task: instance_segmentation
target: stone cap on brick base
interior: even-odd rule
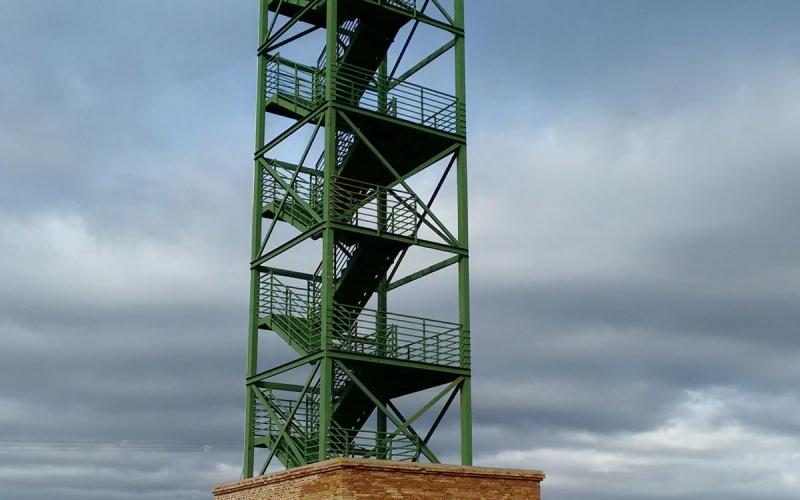
[[[214,497],[224,500],[242,498],[252,499],[271,498],[317,498],[307,493],[299,497],[289,491],[297,491],[318,483],[312,490],[320,494],[323,482],[329,490],[329,494],[318,498],[372,498],[371,492],[377,496],[382,492],[393,492],[389,498],[413,498],[407,490],[414,489],[414,498],[423,498],[415,495],[423,494],[425,498],[473,498],[474,491],[467,492],[461,488],[482,490],[485,496],[474,498],[516,498],[539,499],[539,483],[546,477],[542,471],[499,468],[435,464],[344,458],[336,458],[330,460],[216,487],[213,491]],[[454,496],[455,491],[462,491],[458,496]],[[346,489],[347,495],[341,495]],[[431,488],[429,496],[427,488]]]

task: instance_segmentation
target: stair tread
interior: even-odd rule
[[[388,270],[397,256],[408,244],[387,241],[374,238],[365,238],[359,244],[357,249],[339,281],[334,292],[334,303],[359,309],[363,308],[376,289],[381,278]]]
[[[304,231],[313,225],[314,221],[313,217],[301,206],[297,203],[293,201],[287,200],[280,214],[279,220],[291,224],[299,230]],[[274,218],[278,209],[280,202],[271,201],[264,204],[262,209],[264,218]]]

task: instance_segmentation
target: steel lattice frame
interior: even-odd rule
[[[244,478],[264,473],[274,457],[290,468],[342,455],[381,459],[440,461],[427,444],[454,401],[459,400],[461,463],[472,464],[471,384],[464,47],[464,0],[453,0],[450,11],[438,0],[260,0],[260,15],[249,328],[247,367]],[[397,314],[387,311],[388,292],[449,267],[457,265],[458,323]],[[412,83],[411,77],[447,52],[454,58],[454,96]],[[419,25],[445,33],[448,41],[398,76],[394,76]],[[280,57],[277,50],[311,36],[317,29],[325,32],[325,48],[314,67]],[[456,172],[457,228],[454,235],[431,208],[450,172]],[[272,260],[287,256],[309,241],[321,242],[321,262],[315,271],[273,267]],[[259,365],[259,335],[276,334],[293,350],[294,360],[264,369]],[[395,274],[409,249],[418,247],[443,253],[442,260],[395,280]],[[409,184],[409,179],[435,165],[447,165],[432,195],[424,202]],[[274,156],[275,149],[310,127],[314,131],[296,164]],[[392,399],[439,387],[439,391],[410,417],[404,417]],[[268,114],[292,120],[290,126],[267,138]],[[411,426],[436,405],[441,406],[424,436]],[[400,29],[411,27],[398,56],[390,61],[389,50]],[[310,167],[307,159],[318,135],[325,139],[319,161]],[[303,385],[278,380],[304,369]],[[294,230],[292,237],[278,238],[277,223]],[[262,447],[265,459],[256,464],[256,451]]]

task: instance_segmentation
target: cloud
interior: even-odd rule
[[[734,408],[738,399],[761,399],[762,403],[771,404],[773,400],[754,394],[743,394],[731,388],[710,388],[706,390],[686,392],[664,423],[646,431],[614,434],[582,433],[565,433],[560,436],[560,446],[538,448],[534,450],[506,450],[481,459],[511,467],[534,467],[542,463],[550,464],[546,488],[569,494],[571,498],[710,498],[792,498],[800,482],[798,439],[778,433],[765,432],[737,421]]]
[[[796,133],[800,119],[800,73],[789,48],[797,45],[791,3],[764,10],[737,4],[647,6],[634,2],[541,2],[515,6],[513,20],[506,9],[470,6],[470,155],[475,431],[476,458],[482,464],[546,469],[545,492],[554,498],[791,498],[797,489],[800,350],[797,341],[800,260],[796,194],[800,185]],[[0,463],[0,480],[13,498],[206,498],[211,484],[238,478],[240,455],[230,450],[241,440],[247,297],[255,19],[253,3],[181,2],[18,2],[0,6],[0,116]],[[424,293],[404,292],[391,302],[401,313],[429,310],[435,317],[449,304],[442,283],[426,281]],[[207,452],[135,451],[118,446],[124,439],[131,443],[226,444],[228,449]],[[458,424],[446,420],[432,443],[446,460],[457,460]],[[105,443],[65,450],[19,450],[7,443],[17,440]],[[435,205],[451,221],[447,190]]]
[[[239,470],[223,460],[233,460],[232,454],[197,451],[164,453],[156,451],[133,451],[122,446],[112,446],[99,451],[84,451],[80,449],[16,451],[11,455],[5,452],[0,453],[0,478],[6,486],[5,493],[11,498],[23,500],[40,498],[44,495],[65,498],[101,499],[105,500],[183,498],[194,499],[209,497],[209,484],[228,482],[239,475]],[[49,478],[47,482],[42,482],[42,476]]]

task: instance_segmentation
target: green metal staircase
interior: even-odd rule
[[[351,308],[356,312],[360,312],[372,296],[377,288],[379,283],[386,274],[400,252],[409,246],[408,244],[382,240],[377,238],[362,237],[353,256],[349,260],[341,277],[337,282],[333,297],[335,303]]]
[[[406,182],[409,177],[448,155],[464,170],[465,112],[463,91],[453,95],[387,75],[387,53],[404,25],[424,23],[452,32],[458,60],[463,54],[463,26],[444,12],[449,23],[432,19],[415,0],[262,0],[255,184],[247,417],[244,477],[253,476],[256,449],[268,450],[262,473],[274,457],[289,468],[337,456],[403,460],[439,461],[428,447],[430,436],[457,393],[461,395],[462,461],[471,461],[469,397],[470,367],[466,232],[460,217],[458,237],[451,234]],[[389,290],[454,263],[459,265],[459,322],[389,312],[386,305]],[[325,132],[325,148],[315,163],[305,163],[314,137],[297,165],[268,155],[272,148],[294,133],[292,128],[267,143],[264,114],[277,115]],[[423,410],[407,421],[392,404],[392,399],[444,385],[453,392],[427,436],[421,437],[410,424]],[[284,45],[318,28],[327,29],[326,48],[313,66],[284,58],[271,47]],[[452,254],[446,262],[393,284],[389,281],[407,252],[417,245]],[[324,257],[313,272],[273,267],[269,262],[307,239],[321,243]],[[294,351],[295,360],[260,372],[258,364],[258,331],[272,332]],[[268,244],[278,221],[295,229],[296,236],[269,250]],[[305,385],[278,380],[283,374],[313,366]],[[283,27],[267,21],[271,11],[290,19]],[[454,0],[459,20],[463,0]],[[301,31],[289,31],[293,26],[309,26]],[[459,209],[466,201],[459,190]]]
[[[333,86],[336,100],[344,105],[353,106],[357,112],[352,115],[353,124],[362,130],[370,130],[369,138],[373,148],[358,138],[338,150],[340,162],[338,174],[343,177],[381,185],[389,184],[396,180],[391,173],[376,162],[373,149],[378,150],[399,175],[404,176],[453,142],[451,137],[464,123],[464,106],[453,97],[433,89],[391,79],[376,82],[374,72],[340,63],[337,69],[338,80]],[[325,87],[323,70],[299,64],[274,55],[267,65],[267,112],[298,120],[305,118],[324,103]],[[356,133],[351,127],[344,125],[341,130],[351,136]],[[386,98],[379,96],[385,87]]]

